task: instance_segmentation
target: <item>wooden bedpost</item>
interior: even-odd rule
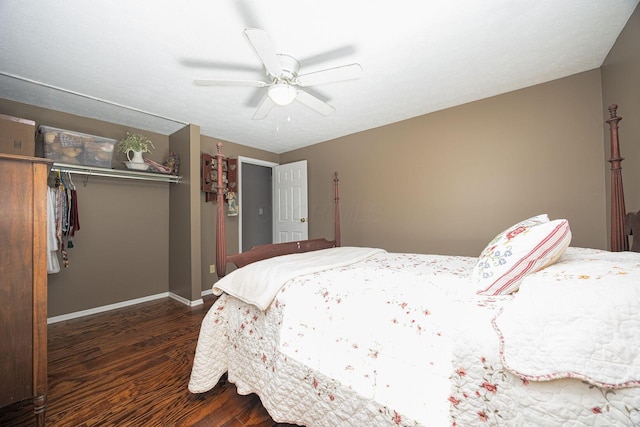
[[[334,174],[334,238],[336,247],[340,247],[341,245],[340,215],[339,202],[339,189],[338,182],[339,184],[338,174],[337,170]]]
[[[610,118],[606,120],[609,125],[610,133],[611,159],[609,159],[611,172],[611,246],[610,250],[613,252],[625,251],[629,249],[628,240],[624,230],[626,212],[622,179],[622,169],[621,162],[625,159],[621,157],[619,144],[618,129],[618,122],[623,118],[616,116],[618,104],[613,104],[609,106]]]
[[[217,151],[215,156],[215,160],[217,168],[216,193],[217,216],[216,221],[216,273],[219,278],[226,276],[226,236],[225,232],[224,195],[223,166],[225,156],[222,153],[222,143],[218,142],[216,145]]]

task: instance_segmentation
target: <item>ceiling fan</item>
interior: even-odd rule
[[[359,78],[362,73],[362,67],[356,63],[326,69],[305,74],[299,74],[300,64],[295,58],[289,55],[276,53],[275,48],[268,34],[263,30],[250,28],[244,30],[246,37],[263,64],[268,81],[250,80],[194,80],[195,85],[208,86],[235,86],[268,87],[268,91],[252,118],[258,120],[265,118],[275,105],[285,106],[296,100],[323,115],[328,115],[335,111],[334,107],[301,88]]]

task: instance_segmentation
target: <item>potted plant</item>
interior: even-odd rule
[[[142,157],[142,153],[151,152],[155,147],[150,139],[143,135],[136,133],[131,133],[127,132],[127,136],[116,144],[117,151],[125,154],[130,163],[144,163],[144,159]],[[130,153],[134,153],[132,158]]]

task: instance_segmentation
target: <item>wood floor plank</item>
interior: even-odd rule
[[[292,425],[275,423],[270,417],[255,394],[244,396],[238,394],[234,385],[227,382],[225,376],[217,387],[206,393],[194,395],[187,388],[201,321],[215,299],[208,297],[203,306],[190,308],[168,298],[49,325],[48,330],[48,363],[49,385],[46,420],[48,426],[62,427],[125,426],[270,427]],[[24,427],[33,425],[32,405],[28,402],[21,402],[0,409],[0,427]]]

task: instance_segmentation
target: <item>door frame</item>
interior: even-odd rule
[[[242,164],[245,163],[261,166],[273,168],[279,165],[278,163],[271,162],[242,156],[238,156],[238,177],[237,175],[238,184],[237,182],[239,195],[238,198],[238,234],[239,238],[238,245],[238,250],[240,253],[243,252],[242,243],[242,221],[243,209],[242,202],[243,198],[242,183]],[[273,227],[273,218],[272,216],[271,227]]]

